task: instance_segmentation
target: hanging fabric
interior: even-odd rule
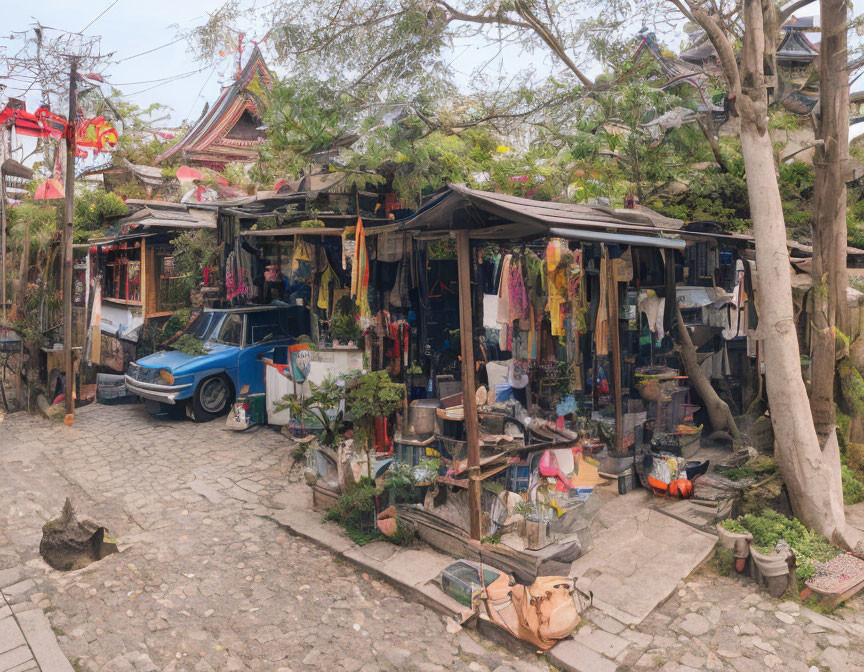
[[[599,299],[597,311],[595,330],[595,348],[597,356],[604,356],[608,354],[609,325],[607,286],[607,255],[604,254],[600,261],[599,284]]]
[[[369,263],[366,246],[365,233],[361,218],[358,218],[355,230],[355,238],[354,263],[352,268],[351,291],[351,297],[355,299],[362,317],[370,317],[371,313],[368,298],[369,274]]]
[[[529,316],[529,302],[523,276],[521,259],[515,258],[511,260],[509,278],[509,296],[510,314],[508,322],[511,323],[516,320],[527,320]]]
[[[638,309],[646,315],[649,330],[656,335],[659,340],[663,339],[665,335],[663,324],[664,324],[665,298],[659,297],[653,289],[641,291],[637,302]]]
[[[339,283],[335,273],[329,263],[328,263],[319,281],[319,288],[318,299],[316,304],[318,308],[325,310],[329,315],[330,307],[330,298],[331,290]]]

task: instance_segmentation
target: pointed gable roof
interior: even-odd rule
[[[214,105],[204,112],[197,122],[181,140],[157,158],[157,163],[179,152],[188,162],[220,167],[231,161],[251,162],[258,158],[257,147],[263,139],[257,127],[261,125],[262,106],[265,92],[273,87],[273,76],[266,65],[260,50],[256,45],[245,66],[238,74],[232,84],[224,88]]]
[[[779,62],[798,61],[813,61],[819,56],[819,47],[812,43],[802,31],[793,29],[784,29],[784,35],[780,44],[777,48],[776,57]]]

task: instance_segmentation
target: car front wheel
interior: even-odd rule
[[[202,381],[198,386],[192,400],[192,408],[195,420],[199,422],[207,422],[227,413],[230,406],[233,401],[233,392],[231,384],[227,377],[223,375],[216,375]]]

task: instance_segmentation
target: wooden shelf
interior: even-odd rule
[[[127,300],[111,297],[103,296],[101,300],[110,302],[124,305],[139,306],[143,305],[142,301],[138,300]]]

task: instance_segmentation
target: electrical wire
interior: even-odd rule
[[[188,120],[194,108],[204,89],[209,82],[219,63],[214,64],[208,77],[202,85],[192,103],[187,114],[184,118],[184,123]]]
[[[181,75],[179,75],[135,92],[131,93],[123,93],[124,97],[134,96],[147,91],[157,88],[166,84],[181,80],[202,72],[207,68],[202,68],[202,69]]]
[[[119,0],[114,0],[111,5],[110,5],[105,9],[95,18],[83,28],[80,32],[82,34],[102,17],[106,13],[112,8],[116,5]]]
[[[182,41],[186,38],[184,37],[180,37],[170,42],[137,54],[123,58],[114,62],[118,64],[123,62],[129,60],[154,52]]]

